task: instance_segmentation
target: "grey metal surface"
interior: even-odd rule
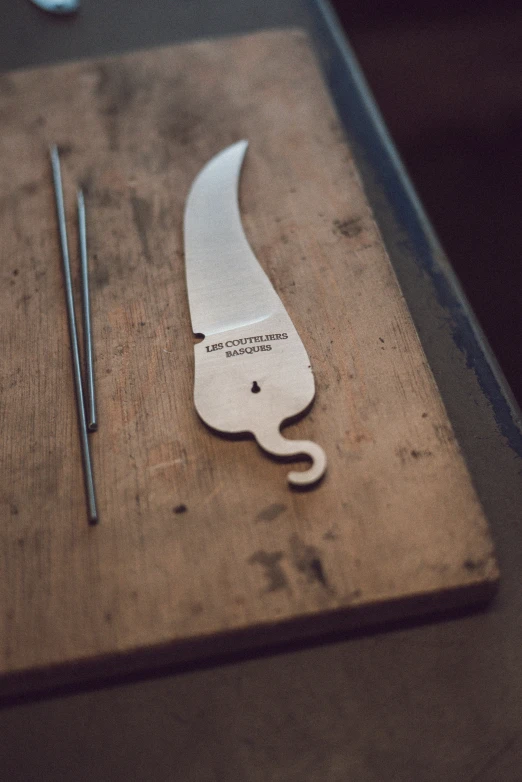
[[[156,0],[152,4],[135,0],[85,0],[76,15],[57,17],[43,12],[25,0],[0,0],[0,71],[15,68],[119,52],[211,36],[232,34],[279,26],[304,24],[306,16],[302,0],[271,0],[262,3],[257,0]]]
[[[184,218],[184,247],[188,297],[193,331],[208,336],[258,323],[284,308],[270,281],[256,259],[243,230],[238,201],[239,181],[242,164],[248,145],[248,141],[239,141],[217,155],[204,166],[192,185],[187,200]]]
[[[503,577],[499,597],[487,611],[300,647],[105,689],[12,706],[0,712],[0,766],[3,778],[16,781],[115,780],[201,782],[240,780],[247,782],[350,782],[441,782],[519,782],[522,778],[522,523],[521,460],[506,398],[479,358],[480,341],[464,304],[458,305],[451,271],[442,255],[427,247],[428,263],[421,263],[414,223],[402,217],[400,204],[408,204],[412,195],[390,196],[389,182],[393,179],[372,155],[364,122],[359,135],[353,128],[357,114],[357,95],[365,85],[351,83],[335,65],[335,45],[325,32],[316,39],[333,92],[345,97],[353,129],[348,129],[368,193],[430,363],[492,528]],[[225,0],[222,4],[161,0],[145,9],[138,0],[116,1],[112,21],[96,30],[96,19],[106,20],[112,12],[102,0],[90,0],[80,29],[59,25],[42,33],[43,15],[26,3],[0,2],[3,24],[0,33],[2,65],[8,66],[134,47],[210,34],[221,34],[277,24],[305,24],[308,17],[300,3],[270,0],[262,4],[253,1]],[[377,122],[368,104],[360,110],[370,124]],[[25,27],[18,26],[24,14]]]

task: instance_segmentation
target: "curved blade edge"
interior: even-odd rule
[[[190,311],[193,331],[207,336],[264,320],[283,306],[270,281],[257,260],[246,238],[241,221],[238,199],[238,188],[241,169],[248,142],[243,140],[225,149],[207,163],[193,182],[186,204],[184,222],[185,265]]]

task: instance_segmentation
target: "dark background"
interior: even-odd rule
[[[520,304],[522,281],[522,141],[522,4],[497,0],[438,0],[375,0],[371,3],[334,1],[334,5],[373,92],[389,130],[429,216],[520,405],[522,401],[522,361],[520,355],[522,324]]]

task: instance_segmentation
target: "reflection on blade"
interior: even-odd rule
[[[238,202],[238,187],[241,168],[248,142],[242,141],[229,147],[213,158],[202,170],[192,185],[187,201],[184,224],[185,262],[190,310],[193,331],[207,336],[261,321],[283,308],[281,303],[268,278],[256,259],[243,231]]]

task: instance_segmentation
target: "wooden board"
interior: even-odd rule
[[[0,638],[1,683],[4,692],[224,651],[482,600],[492,594],[498,576],[487,525],[367,202],[350,152],[304,33],[283,31],[198,43],[5,75],[0,82],[0,215],[2,372]],[[317,386],[315,406],[287,435],[323,444],[330,464],[325,481],[311,492],[293,492],[286,484],[287,466],[264,456],[252,440],[230,441],[211,433],[197,418],[192,397],[193,349],[184,277],[181,225],[184,202],[193,177],[213,154],[242,137],[251,141],[241,183],[242,216],[249,240],[299,331],[311,359]],[[47,146],[60,144],[72,247],[76,247],[74,192],[78,182],[86,186],[93,287],[93,306],[100,430],[91,437],[101,520],[95,528],[87,526],[54,202]]]

